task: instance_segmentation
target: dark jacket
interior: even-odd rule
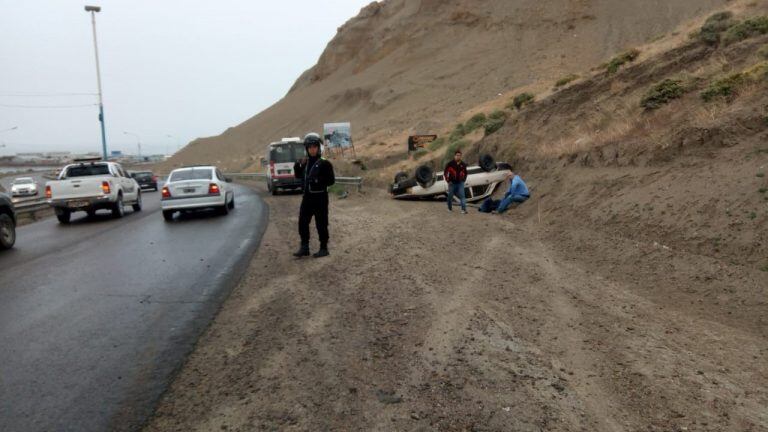
[[[302,179],[304,195],[317,194],[327,194],[327,188],[335,183],[335,177],[332,164],[328,161],[319,157],[309,157],[304,165],[301,161],[296,162],[294,166],[294,173],[296,178]]]
[[[467,165],[463,161],[458,163],[454,159],[446,165],[444,172],[444,178],[446,182],[451,183],[458,183],[465,182],[467,178]]]

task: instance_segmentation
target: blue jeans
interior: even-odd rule
[[[512,203],[520,203],[524,202],[529,199],[529,196],[521,195],[509,195],[504,198],[499,204],[496,210],[499,213],[503,213],[510,207]]]
[[[455,194],[460,198],[461,210],[466,211],[465,185],[463,181],[459,183],[448,183],[447,201],[448,209],[452,211],[453,198]]]

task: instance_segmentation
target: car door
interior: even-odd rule
[[[226,178],[222,172],[217,168],[215,171],[220,184],[223,185],[223,188],[227,197],[233,197],[234,195],[233,188],[232,184],[226,181]]]
[[[122,187],[124,194],[124,198],[128,201],[133,201],[137,199],[138,189],[137,185],[134,179],[128,176],[127,174],[119,164],[116,164],[116,167],[119,174]]]

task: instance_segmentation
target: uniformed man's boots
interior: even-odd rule
[[[301,245],[297,252],[296,251],[293,255],[298,258],[309,256],[310,254],[309,246],[307,245]]]
[[[327,245],[321,245],[319,251],[314,254],[313,255],[314,258],[318,258],[325,257],[330,255],[328,250]]]

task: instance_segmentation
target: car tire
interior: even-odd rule
[[[15,245],[16,235],[15,224],[12,217],[7,214],[0,214],[0,249],[6,250],[11,248]]]
[[[483,171],[488,172],[496,171],[497,166],[493,157],[489,154],[485,154],[480,156],[478,164]]]
[[[167,222],[169,222],[173,220],[174,212],[175,211],[169,210],[163,210],[162,212],[164,220]]]
[[[71,213],[69,210],[65,209],[59,209],[61,210],[56,210],[56,216],[58,220],[61,224],[69,224],[71,219]]]
[[[125,212],[122,193],[121,195],[120,193],[118,196],[117,202],[113,205],[112,210],[112,217],[118,219],[116,218],[121,218],[124,216]]]
[[[134,212],[140,212],[142,209],[142,200],[141,193],[138,193],[137,197],[137,201],[132,206]]]
[[[431,187],[435,183],[435,179],[434,170],[428,165],[421,165],[416,169],[414,177],[416,181],[421,187],[425,189]]]
[[[232,210],[235,208],[235,201],[234,196],[233,196],[229,204],[228,203],[228,207],[231,211]]]
[[[409,178],[409,175],[405,172],[401,171],[396,174],[394,178],[394,183],[396,183],[398,184],[405,181]]]

